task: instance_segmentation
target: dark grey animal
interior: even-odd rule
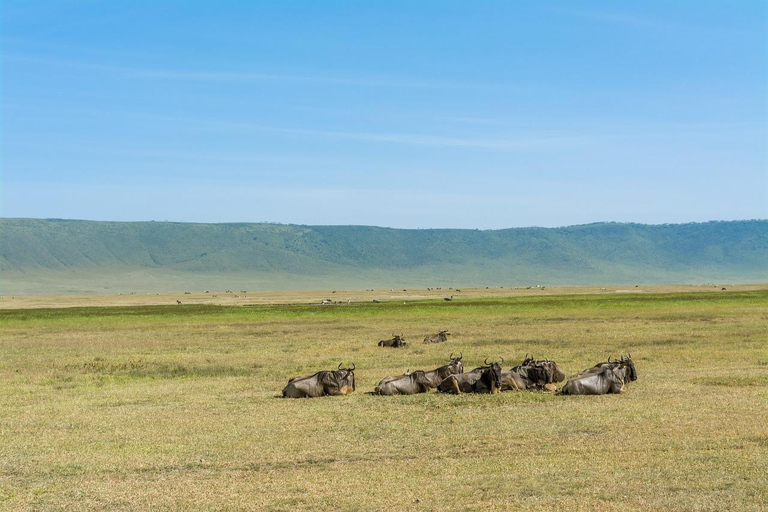
[[[527,355],[522,364],[515,367],[508,372],[504,372],[502,376],[502,391],[514,390],[539,389],[550,391],[554,391],[558,388],[553,384],[565,380],[565,374],[555,362],[547,359],[537,361],[533,358]]]
[[[585,370],[580,374],[570,379],[559,394],[574,395],[594,395],[623,392],[626,383],[637,380],[637,373],[630,355],[617,360],[599,363],[591,368]]]
[[[637,376],[634,364],[631,358],[631,353],[626,356],[623,356],[619,359],[611,361],[610,356],[607,362],[598,363],[592,367],[584,370],[578,375],[581,376],[589,374],[600,373],[605,369],[608,368],[626,367],[627,371],[627,377],[628,381],[632,381],[637,380]]]
[[[577,376],[571,379],[565,384],[560,392],[563,395],[599,395],[613,393],[622,393],[624,390],[625,369],[621,368],[613,368],[607,367],[598,373],[589,373]]]
[[[494,394],[499,392],[501,387],[501,364],[497,362],[488,363],[486,358],[484,367],[476,369],[470,372],[462,374],[452,375],[444,379],[437,388],[439,392],[452,394],[471,393],[490,393]]]
[[[424,338],[423,343],[436,343],[443,342],[447,341],[447,336],[451,335],[446,330],[442,330],[433,336],[428,336]]]
[[[325,396],[345,395],[355,391],[355,378],[354,373],[355,365],[353,364],[351,368],[342,368],[340,363],[336,371],[321,371],[309,376],[303,376],[290,379],[287,385],[282,392],[283,398],[307,398]]]
[[[407,345],[402,334],[400,335],[393,334],[393,337],[390,339],[378,341],[378,346],[382,347],[386,347],[399,348]]]
[[[408,395],[428,392],[432,388],[431,383],[425,376],[425,372],[421,370],[408,373],[395,377],[387,376],[375,387],[375,394],[382,395]]]
[[[460,357],[454,357],[452,352],[448,363],[431,371],[425,372],[425,376],[430,382],[431,388],[437,388],[441,381],[451,375],[464,373],[464,367],[462,362],[463,354],[460,353]]]

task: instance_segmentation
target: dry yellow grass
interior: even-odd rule
[[[462,290],[452,303],[441,300],[450,290],[436,290],[431,300],[417,300],[429,292],[319,292],[247,295],[249,307],[174,304],[206,299],[204,294],[158,296],[169,305],[54,309],[66,306],[160,299],[144,296],[27,298],[26,308],[0,310],[0,509],[252,510],[359,509],[373,510],[540,509],[573,510],[763,510],[768,508],[768,426],[768,292],[762,286],[728,290],[687,288],[644,288],[642,293],[616,293],[616,289]],[[452,352],[463,351],[468,368],[490,355],[517,362],[527,353],[554,359],[571,375],[609,355],[632,352],[640,377],[623,396],[567,397],[528,392],[493,395],[382,397],[366,395],[384,375],[439,365]],[[357,392],[350,396],[303,400],[276,399],[289,377],[335,366],[341,361],[357,363]],[[380,349],[375,342],[393,332],[404,333],[410,345],[404,349]],[[420,338],[443,327],[454,334],[446,344],[423,345]],[[313,306],[323,298],[352,302],[348,305]]]

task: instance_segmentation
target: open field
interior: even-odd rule
[[[707,287],[515,290],[503,289],[350,292],[346,291],[248,295],[215,303],[209,294],[3,297],[0,309],[0,509],[300,510],[304,509],[381,510],[531,509],[586,510],[766,510],[768,500],[768,286]],[[640,377],[621,396],[563,397],[545,393],[513,392],[491,395],[383,397],[367,395],[384,375],[437,367],[452,353],[462,352],[467,370],[489,358],[506,357],[505,370],[528,354],[555,359],[569,376],[609,356],[631,352]],[[300,400],[276,399],[289,377],[335,367],[341,362],[356,364],[357,391],[350,396]],[[403,349],[378,348],[376,341],[402,332],[410,345]],[[453,335],[445,344],[423,345],[421,337],[448,328]],[[308,304],[324,298],[350,303],[328,306]],[[459,294],[451,303],[441,297]]]
[[[342,304],[374,301],[391,302],[414,301],[452,297],[456,303],[468,299],[552,296],[557,295],[673,293],[754,291],[768,289],[768,284],[724,284],[670,285],[573,286],[555,286],[551,287],[503,286],[472,288],[463,287],[375,289],[365,290],[322,289],[311,291],[263,291],[243,290],[239,287],[234,287],[230,290],[194,290],[165,293],[124,291],[110,294],[14,295],[8,294],[0,295],[0,309],[123,306],[176,305],[178,300],[187,305],[216,305],[225,306],[238,305],[242,306],[272,304],[298,304],[319,303],[326,298]]]

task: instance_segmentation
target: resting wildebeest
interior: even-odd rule
[[[443,342],[447,341],[447,336],[451,335],[446,330],[442,330],[433,336],[426,336],[423,341],[425,343],[436,343]]]
[[[393,334],[393,337],[390,339],[378,341],[378,346],[383,347],[390,347],[397,348],[402,347],[407,345],[402,334],[400,335]]]
[[[438,386],[438,391],[444,393],[458,394],[462,393],[498,393],[501,386],[501,364],[496,362],[488,363],[486,358],[484,367],[478,368],[468,373],[452,375],[444,379]]]
[[[551,391],[556,391],[555,382],[560,382],[565,379],[565,374],[555,362],[547,359],[537,361],[527,355],[521,365],[514,367],[511,371],[502,373],[502,391],[513,390],[520,390],[536,388]]]
[[[461,361],[464,355],[460,353],[460,357],[454,357],[452,352],[448,363],[431,371],[425,372],[425,376],[430,382],[431,388],[437,388],[440,383],[448,376],[458,374],[462,374],[464,371],[463,363]]]
[[[355,390],[354,362],[351,368],[342,368],[340,363],[337,370],[321,371],[309,376],[305,376],[292,378],[282,392],[283,398],[301,398],[340,395],[347,395]]]
[[[408,395],[428,392],[432,388],[431,383],[425,376],[425,372],[420,370],[395,377],[387,376],[375,387],[375,394],[382,395]]]
[[[563,395],[597,395],[623,392],[624,385],[624,381],[626,373],[625,369],[618,367],[613,368],[607,367],[598,373],[589,373],[569,379],[560,392]]]
[[[610,356],[607,362],[599,363],[590,368],[584,370],[577,376],[582,376],[597,373],[601,373],[604,369],[609,368],[625,367],[627,375],[626,376],[628,381],[632,381],[637,380],[637,376],[634,364],[631,358],[631,354],[625,357],[624,356],[619,360],[611,361]]]
[[[630,355],[618,361],[610,361],[598,364],[567,381],[560,394],[571,395],[597,395],[623,392],[625,384],[638,379],[635,367]]]

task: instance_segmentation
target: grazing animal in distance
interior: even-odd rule
[[[342,368],[342,363],[340,363],[337,370],[321,371],[309,376],[301,376],[290,379],[287,385],[282,392],[283,398],[310,398],[314,397],[344,395],[351,393],[355,390],[354,362],[351,368]]]
[[[393,334],[393,337],[390,339],[378,341],[378,346],[383,347],[387,347],[398,348],[403,347],[407,345],[402,334],[400,335]]]
[[[436,335],[432,336],[426,336],[423,341],[425,343],[436,343],[443,342],[447,341],[447,336],[451,335],[445,330],[441,330]]]

